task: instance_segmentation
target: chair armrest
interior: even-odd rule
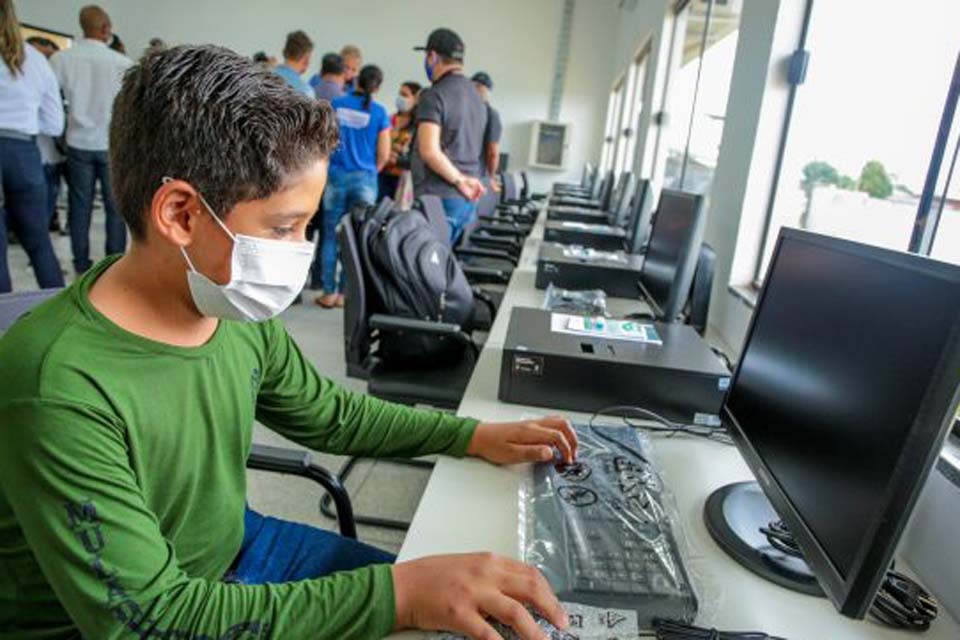
[[[468,257],[479,257],[495,259],[500,259],[510,263],[511,265],[516,266],[519,262],[517,258],[506,251],[497,249],[467,247],[454,250],[457,256]]]
[[[512,272],[490,268],[463,266],[462,271],[470,283],[508,284]]]
[[[518,257],[522,249],[522,244],[518,238],[510,236],[496,236],[485,234],[475,235],[471,235],[468,240],[469,244],[473,246],[492,248],[505,251],[514,256]]]
[[[507,224],[485,224],[477,224],[473,231],[481,231],[493,234],[520,237],[527,235],[530,230],[529,228],[525,229]]]
[[[345,537],[356,539],[357,535],[352,506],[349,496],[338,477],[326,469],[313,463],[310,452],[264,445],[253,444],[246,464],[247,468],[264,471],[304,477],[321,485],[334,500],[340,533]]]
[[[382,314],[374,314],[369,317],[368,323],[370,328],[386,331],[404,331],[420,333],[426,333],[440,336],[447,335],[457,335],[463,331],[458,324],[437,322]]]

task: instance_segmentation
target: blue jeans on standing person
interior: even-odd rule
[[[325,294],[338,293],[342,291],[345,279],[342,273],[338,283],[336,276],[338,253],[338,240],[336,234],[336,228],[342,217],[357,204],[366,204],[371,205],[376,203],[378,187],[377,174],[372,172],[364,171],[347,172],[331,171],[323,198],[323,233],[321,249],[322,254],[322,273],[323,289]]]
[[[450,242],[451,246],[456,246],[460,239],[464,230],[471,222],[476,210],[476,204],[465,199],[461,198],[443,198],[442,201],[443,206],[450,230]]]
[[[0,137],[0,225],[0,293],[10,292],[12,287],[7,258],[7,239],[8,227],[13,229],[21,244],[28,255],[40,288],[55,288],[64,286],[64,280],[49,235],[47,211],[47,187],[40,154],[35,140]]]
[[[285,521],[261,515],[247,507],[244,517],[244,536],[240,551],[224,578],[226,582],[254,585],[259,584],[291,582],[322,577],[340,571],[348,571],[376,564],[392,564],[397,559],[394,555],[361,542],[303,524]]]
[[[57,202],[59,196],[62,177],[65,173],[66,167],[65,161],[60,163],[48,164],[43,165],[47,189],[47,211],[49,216],[48,223],[52,224],[57,218],[56,212]]]
[[[125,252],[127,238],[125,224],[115,205],[111,190],[108,153],[104,151],[91,151],[68,147],[67,154],[67,163],[69,194],[68,218],[74,266],[77,273],[82,273],[91,267],[89,236],[96,185],[99,181],[106,217],[106,255],[120,254]]]

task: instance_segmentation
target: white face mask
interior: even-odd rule
[[[396,98],[396,105],[397,111],[403,113],[407,113],[411,108],[411,100],[399,94]]]
[[[276,316],[288,307],[302,290],[314,256],[315,246],[312,242],[291,242],[266,239],[231,233],[200,195],[200,200],[217,223],[233,240],[230,281],[224,285],[217,284],[196,270],[185,249],[181,246],[181,251],[190,269],[187,273],[188,283],[194,303],[204,316],[243,321],[261,322]],[[170,182],[170,178],[164,177],[163,182]]]

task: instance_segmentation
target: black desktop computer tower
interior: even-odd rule
[[[553,312],[547,310],[517,307],[512,310],[503,352],[498,396],[501,401],[591,413],[615,406],[639,407],[684,424],[718,425],[721,406],[730,380],[730,372],[723,366],[705,341],[688,325],[651,322],[663,343],[658,345],[611,338],[563,333],[552,329]]]

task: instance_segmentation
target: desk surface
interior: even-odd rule
[[[701,584],[701,624],[731,630],[757,630],[795,640],[902,640],[915,637],[927,640],[955,640],[960,637],[960,626],[944,610],[930,631],[920,636],[888,629],[871,621],[854,621],[841,617],[828,601],[792,592],[760,579],[736,563],[714,544],[702,520],[703,503],[712,491],[727,484],[753,478],[735,447],[692,439],[652,437],[654,449],[662,473],[674,495],[690,549],[687,564]],[[530,466],[499,467],[474,459],[443,458],[435,466],[399,556],[400,562],[429,555],[489,550],[510,557],[519,557],[518,493],[521,480],[530,473]],[[546,414],[543,409],[503,403],[497,399],[501,355],[511,306],[541,306],[544,294],[534,288],[536,258],[542,236],[542,214],[528,241],[457,413],[495,421],[517,420]],[[609,299],[610,313],[638,310],[639,302]],[[417,631],[390,636],[409,640],[424,636]],[[567,412],[570,419],[586,421],[589,416]]]

